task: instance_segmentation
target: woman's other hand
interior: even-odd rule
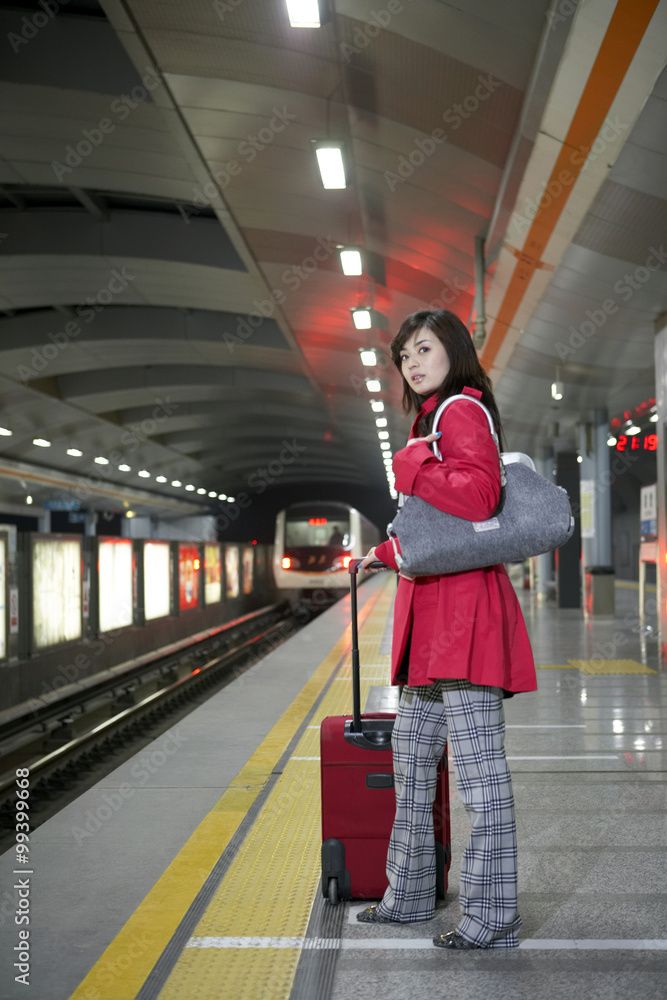
[[[423,437],[418,437],[410,439],[407,443],[407,446],[410,446],[420,442],[424,442],[429,444],[437,440],[441,437],[441,432],[436,432]]]

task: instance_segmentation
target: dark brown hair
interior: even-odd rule
[[[500,417],[493,394],[491,381],[479,362],[469,331],[460,319],[452,312],[440,309],[433,311],[424,310],[413,313],[405,319],[390,345],[392,360],[402,376],[401,354],[408,340],[419,330],[425,328],[434,334],[446,350],[450,365],[449,371],[442,384],[436,392],[438,405],[451,395],[460,394],[465,386],[482,391],[481,401],[491,413],[502,446],[503,438]],[[419,411],[424,402],[424,397],[415,392],[407,380],[403,379],[403,407],[405,412]],[[417,436],[424,436],[431,432],[432,413],[422,416],[417,429]]]

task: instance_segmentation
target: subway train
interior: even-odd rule
[[[361,558],[381,540],[379,529],[351,505],[329,501],[308,501],[291,505],[277,514],[273,566],[276,588],[293,591],[302,600],[314,597],[323,603],[341,596],[341,591],[349,589],[349,575],[347,571],[352,558]]]

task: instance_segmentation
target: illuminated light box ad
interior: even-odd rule
[[[230,598],[235,598],[239,596],[239,551],[237,547],[232,547],[226,546],[225,552],[226,597]]]
[[[114,540],[99,541],[98,558],[99,588],[99,630],[104,632],[129,626],[133,621],[133,552],[131,540]]]
[[[185,610],[198,607],[199,601],[200,561],[199,549],[198,545],[185,545],[181,544],[178,548],[179,556],[179,610]]]
[[[170,615],[170,547],[168,542],[144,542],[144,610],[146,621]]]
[[[244,595],[248,595],[252,593],[253,589],[253,577],[254,555],[254,551],[252,547],[244,547],[242,554],[243,582],[243,591]]]
[[[6,539],[0,537],[0,659],[5,658],[7,654],[6,631],[6,613],[5,600],[7,576],[7,546]]]
[[[33,539],[32,556],[33,621],[33,642],[35,648],[41,648],[81,638],[82,632],[82,552],[80,539]]]
[[[220,546],[216,544],[205,544],[205,601],[206,605],[218,602],[222,599],[222,590],[221,586],[222,572],[222,564]]]

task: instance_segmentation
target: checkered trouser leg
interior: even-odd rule
[[[428,920],[433,916],[435,901],[435,858],[432,810],[436,784],[436,767],[449,733],[460,795],[472,822],[471,838],[462,858],[460,903],[463,915],[456,930],[465,938],[483,947],[515,948],[521,922],[517,910],[517,859],[514,808],[511,780],[504,752],[504,716],[500,689],[472,685],[467,681],[443,680],[428,686],[404,689],[392,739],[397,802],[397,812],[388,853],[387,870],[390,884],[380,905],[380,914],[401,922]]]

